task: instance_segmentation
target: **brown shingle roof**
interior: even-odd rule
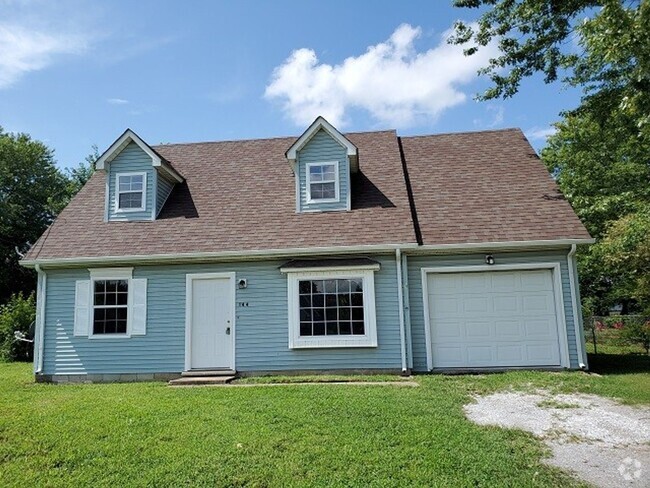
[[[66,258],[250,251],[259,250],[417,243],[416,234],[400,156],[398,139],[394,131],[346,134],[359,149],[360,173],[353,178],[352,208],[351,212],[295,213],[295,179],[283,153],[296,138],[285,138],[155,146],[155,150],[185,177],[186,181],[174,188],[157,221],[129,222],[103,222],[105,173],[98,171],[27,254],[26,260]],[[519,129],[401,138],[423,244],[445,244],[589,238],[588,234]]]
[[[590,236],[522,133],[518,128],[494,131],[460,133],[401,138],[423,242],[426,245],[537,240],[582,239]]]
[[[157,220],[137,222],[103,222],[105,173],[97,172],[29,252],[25,259],[39,259],[239,251],[249,250],[416,243],[395,131],[346,134],[360,150],[360,173],[353,178],[352,211],[297,214],[295,210],[295,184],[293,174],[284,154],[296,138],[288,138],[155,146],[155,150],[168,161],[187,179],[174,189]]]

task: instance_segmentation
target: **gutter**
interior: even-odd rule
[[[404,307],[403,290],[402,267],[402,258],[401,249],[397,248],[395,251],[397,270],[397,282],[398,294],[399,316],[400,343],[401,363],[402,374],[406,374],[408,370],[406,352],[406,334],[405,330]]]
[[[579,358],[579,368],[582,370],[588,370],[587,359],[585,354],[584,339],[584,328],[580,311],[581,307],[579,297],[579,293],[576,281],[577,275],[577,266],[575,256],[577,249],[576,244],[573,244],[567,256],[569,271],[569,280],[571,293],[574,327],[577,351]]]
[[[104,266],[108,264],[123,263],[140,263],[145,264],[150,263],[155,264],[169,262],[176,264],[180,263],[216,260],[232,261],[254,259],[263,260],[265,259],[328,254],[335,255],[367,253],[371,252],[380,253],[392,253],[397,249],[417,249],[418,245],[414,243],[406,244],[392,244],[299,248],[275,249],[264,249],[245,251],[231,251],[190,253],[112,256],[83,257],[73,258],[61,258],[27,259],[19,261],[21,265],[28,268],[33,268],[37,265],[44,266],[82,266],[95,265]]]
[[[44,337],[45,317],[46,291],[47,275],[41,268],[39,264],[35,264],[35,269],[38,274],[37,299],[37,318],[38,340],[38,345],[37,347],[38,355],[34,370],[35,374],[41,374],[43,367]]]

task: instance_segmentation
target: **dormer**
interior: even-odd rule
[[[183,181],[183,177],[150,146],[131,130],[127,129],[102,155],[96,162],[96,170],[106,172],[105,207],[105,221],[132,221],[155,220],[175,185]]]
[[[358,149],[346,137],[320,115],[286,152],[286,156],[290,163],[295,176],[296,184],[296,212],[350,211],[351,206],[351,175],[358,172]]]

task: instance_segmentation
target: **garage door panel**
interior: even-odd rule
[[[543,292],[539,294],[526,294],[522,296],[523,310],[522,310],[524,314],[530,313],[547,312],[550,310],[554,310],[554,299],[552,293],[548,292]]]
[[[520,340],[524,334],[524,331],[522,326],[521,321],[513,319],[509,320],[499,320],[495,325],[495,336],[500,340]]]
[[[433,367],[478,367],[559,366],[561,361],[553,282],[551,270],[489,271],[488,272],[431,274],[427,277]],[[443,289],[446,284],[453,285],[453,291]]]
[[[469,338],[490,338],[493,334],[492,329],[493,325],[491,321],[483,320],[485,321],[468,321],[463,324],[464,326],[465,336]]]
[[[494,360],[494,351],[492,346],[468,346],[467,349],[467,363],[470,365],[488,363],[492,363]]]

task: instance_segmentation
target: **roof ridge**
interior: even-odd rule
[[[401,138],[406,139],[422,138],[442,136],[453,135],[481,134],[484,133],[507,132],[523,132],[522,128],[516,127],[511,127],[507,128],[496,129],[480,130],[476,130],[447,132],[431,134],[424,134],[408,136],[400,136]]]
[[[270,141],[285,139],[297,139],[300,135],[291,135],[287,136],[278,136],[263,138],[241,139],[220,140],[210,141],[185,142],[173,143],[165,143],[150,146],[153,148],[163,148],[173,146],[203,145],[214,144],[221,144],[241,142],[247,142]],[[396,133],[396,129],[387,129],[385,130],[364,131],[350,132],[343,132],[344,135],[380,134],[385,133]]]

